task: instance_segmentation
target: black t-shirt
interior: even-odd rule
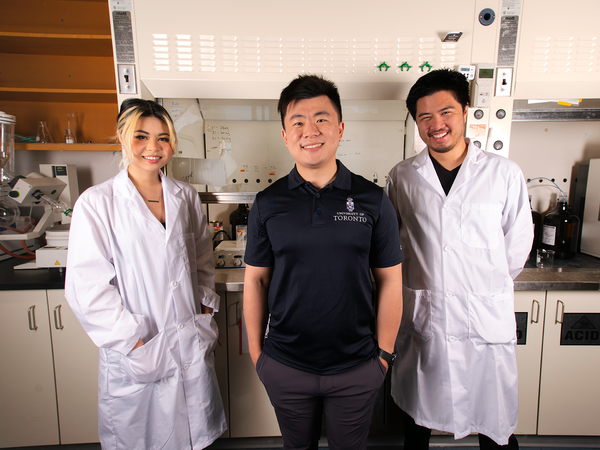
[[[320,190],[302,179],[295,168],[289,174],[258,194],[249,215],[248,234],[245,262],[251,266],[274,267],[268,297],[270,318],[268,334],[262,350],[272,358],[284,364],[304,371],[323,375],[343,372],[375,356],[377,347],[374,335],[373,296],[370,268],[384,268],[399,264],[403,260],[396,215],[390,200],[381,188],[361,177],[353,174],[338,161],[338,171],[334,181]]]
[[[439,179],[444,190],[447,196],[448,195],[459,171],[461,166],[460,165],[452,170],[448,170],[443,167],[436,159],[429,154]]]

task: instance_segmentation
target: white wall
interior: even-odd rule
[[[600,158],[600,124],[597,120],[588,122],[516,122],[512,124],[510,158],[519,164],[526,179],[538,177],[554,178],[562,190],[569,194],[573,188],[579,165],[589,163],[590,158]],[[20,150],[15,152],[15,172],[22,175],[37,171],[39,163],[70,164],[77,164],[79,186],[81,192],[91,186],[99,183],[115,175],[118,171],[118,156],[110,152],[78,151],[28,151]],[[540,183],[535,181],[529,184],[529,191],[533,196],[533,207],[543,213],[554,206],[558,191],[550,182]],[[227,223],[230,212],[235,209],[236,205],[212,205],[208,220],[222,220]]]
[[[588,165],[591,158],[600,158],[600,124],[597,120],[587,122],[513,122],[511,133],[511,148],[509,158],[518,163],[521,168],[526,179],[538,177],[554,178],[559,187],[568,194],[574,189],[574,184],[579,165]],[[534,181],[529,184],[529,192],[533,197],[532,201],[533,207],[543,214],[549,209],[554,207],[558,191],[550,182],[544,181],[541,185],[538,181]]]
[[[54,164],[73,164],[77,166],[78,181],[80,193],[89,187],[100,183],[110,178],[119,172],[118,165],[120,158],[120,152],[116,155],[108,151],[46,151],[38,150],[34,151],[26,150],[17,150],[15,153],[15,174],[25,176],[32,172],[39,172],[39,164],[47,163]]]

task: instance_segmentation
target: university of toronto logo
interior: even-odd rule
[[[335,222],[349,222],[368,223],[367,217],[364,212],[359,212],[355,211],[356,207],[353,198],[349,197],[346,200],[346,205],[347,211],[340,211],[336,212],[333,216]]]
[[[347,211],[349,212],[353,212],[354,210],[354,203],[352,198],[350,197],[348,197],[346,203],[347,207]]]

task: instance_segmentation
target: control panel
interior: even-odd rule
[[[236,241],[231,240],[229,241],[224,241],[219,244],[214,251],[214,260],[215,268],[245,268],[244,256],[246,248]]]

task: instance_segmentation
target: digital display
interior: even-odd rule
[[[492,79],[494,75],[494,69],[492,68],[481,68],[483,69],[479,69],[479,78],[486,79]]]

